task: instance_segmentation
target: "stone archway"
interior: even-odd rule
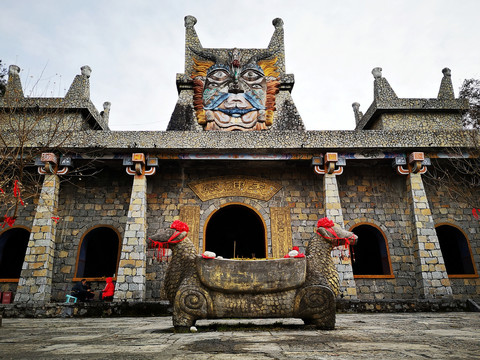
[[[212,251],[225,258],[266,258],[266,236],[265,225],[259,214],[251,208],[247,206],[239,204],[231,204],[222,207],[211,215],[206,225],[205,238],[205,250]]]

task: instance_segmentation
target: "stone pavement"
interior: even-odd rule
[[[220,359],[383,359],[469,359],[480,358],[480,313],[453,312],[447,313],[346,314],[338,314],[335,331],[321,331],[305,328],[298,319],[238,320],[203,320],[197,322],[198,333],[173,333],[171,317],[107,318],[50,318],[46,319],[16,318],[5,318],[0,329],[0,359],[187,359],[191,360]]]

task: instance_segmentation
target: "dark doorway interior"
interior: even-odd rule
[[[22,267],[29,239],[30,232],[23,228],[12,228],[2,233],[0,237],[0,278],[7,279],[15,279],[20,277]]]
[[[252,210],[246,206],[238,205],[229,205],[220,209],[212,215],[207,225],[206,233],[205,250],[214,252],[219,256],[226,258],[266,258],[265,245],[265,231],[263,223],[259,216]]]
[[[90,231],[85,235],[81,245],[80,253],[77,268],[77,277],[91,278],[92,277],[110,277],[115,275],[118,262],[119,238],[117,233],[112,228],[106,227],[98,227]]]
[[[467,240],[462,232],[455,227],[447,225],[441,225],[435,228],[438,237],[441,250],[444,260],[447,274],[452,275],[475,274],[475,270],[473,264]]]
[[[390,275],[390,269],[388,255],[385,240],[380,230],[373,226],[368,225],[360,225],[354,228],[353,232],[358,236],[358,240],[356,244],[352,246],[355,260],[352,263],[352,267],[354,275]]]

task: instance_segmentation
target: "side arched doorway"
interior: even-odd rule
[[[105,277],[115,277],[117,270],[119,261],[121,246],[121,239],[120,235],[116,229],[107,225],[102,226],[98,226],[88,230],[82,237],[79,247],[77,260],[75,280],[83,278],[92,279],[101,279]]]
[[[22,227],[16,227],[3,231],[0,235],[0,279],[18,279],[20,276],[30,235],[30,231]]]
[[[226,258],[266,258],[266,235],[265,226],[259,214],[251,208],[247,206],[238,204],[230,204],[222,207],[211,215],[206,225],[205,238],[205,250],[214,252],[219,256]]]

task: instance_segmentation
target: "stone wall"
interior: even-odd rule
[[[340,190],[340,194],[347,230],[357,224],[364,223],[376,225],[381,229],[387,238],[394,279],[381,278],[355,279],[359,299],[372,300],[390,299],[394,298],[403,299],[412,299],[416,283],[415,279],[414,262],[412,247],[412,241],[409,235],[408,225],[410,220],[406,198],[406,192],[405,177],[397,174],[391,166],[389,161],[378,161],[374,166],[368,167],[363,166],[362,162],[348,162],[343,174],[337,178]]]
[[[437,186],[431,184],[426,186],[426,190],[435,225],[442,224],[448,224],[457,227],[463,231],[469,242],[472,252],[474,265],[478,273],[480,265],[480,224],[479,220],[475,219],[472,213],[472,206],[469,204],[478,204],[480,200],[480,194],[474,192],[470,192],[465,189],[464,196],[460,196],[453,198],[445,187]],[[472,298],[480,301],[480,279],[477,275],[476,277],[455,278],[449,277],[454,299]]]
[[[60,186],[59,215],[60,219],[57,230],[57,247],[54,265],[53,290],[53,298],[61,302],[65,297],[65,293],[69,293],[74,283],[73,279],[75,275],[77,257],[82,236],[95,226],[102,225],[113,226],[122,237],[126,221],[131,189],[132,178],[126,174],[120,162],[115,166],[105,167],[103,171],[94,177],[73,178],[71,182],[63,181]],[[92,289],[96,290],[103,289],[105,282],[91,282]]]
[[[307,241],[313,236],[313,229],[319,218],[324,216],[322,185],[322,177],[315,175],[309,163],[277,162],[239,164],[228,169],[225,164],[211,164],[207,162],[198,166],[179,166],[177,162],[162,166],[158,173],[149,179],[147,199],[148,205],[148,234],[153,234],[157,229],[170,226],[172,222],[180,216],[180,210],[182,206],[193,205],[200,207],[200,224],[198,244],[201,253],[203,250],[204,225],[209,216],[223,205],[229,203],[245,204],[259,213],[266,225],[269,249],[269,255],[272,251],[271,237],[270,208],[275,207],[290,208],[293,246],[299,246],[303,253]],[[259,177],[280,183],[282,187],[280,191],[267,201],[238,196],[219,198],[203,201],[189,188],[188,184],[193,181],[218,177],[220,171],[222,176],[235,175],[241,175],[245,177]],[[147,257],[147,279],[152,281],[147,281],[147,299],[155,299],[162,298],[161,289],[166,268],[166,262],[159,262],[153,259],[156,255],[155,249],[149,249]]]

